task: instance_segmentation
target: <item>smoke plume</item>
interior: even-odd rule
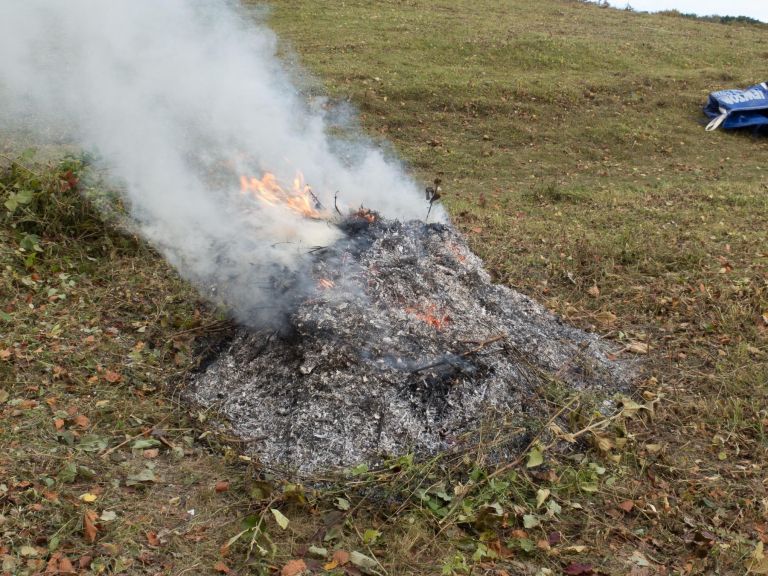
[[[391,218],[424,218],[424,195],[400,167],[371,145],[346,146],[330,136],[326,119],[320,107],[311,108],[293,84],[276,55],[276,39],[270,31],[235,3],[218,0],[66,0],[0,0],[0,105],[9,119],[36,119],[37,125],[67,124],[71,138],[103,159],[146,238],[186,277],[206,290],[216,286],[219,294],[243,321],[255,324],[273,321],[287,304],[275,301],[274,279],[283,276],[299,278],[307,267],[308,249],[333,242],[340,233],[324,219],[307,219],[284,206],[273,206],[241,193],[240,175],[260,178],[265,171],[273,172],[279,182],[290,183],[299,169],[321,205],[332,208],[336,192],[341,206],[372,208]]]

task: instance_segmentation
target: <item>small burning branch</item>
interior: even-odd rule
[[[430,186],[425,189],[426,200],[429,202],[429,206],[427,214],[425,221],[427,221],[431,212],[434,202],[441,198],[441,190],[440,186],[441,180],[440,178],[435,178],[433,182],[434,186]]]

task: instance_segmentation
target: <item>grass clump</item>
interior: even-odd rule
[[[28,235],[77,239],[81,240],[91,236],[101,236],[107,231],[102,218],[93,205],[82,193],[81,176],[88,165],[86,156],[68,156],[53,165],[34,169],[30,167],[36,150],[29,148],[14,158],[4,157],[6,164],[0,173],[0,199],[4,208],[5,225],[19,232]]]

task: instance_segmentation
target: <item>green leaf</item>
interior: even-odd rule
[[[27,189],[23,189],[18,192],[14,195],[15,199],[18,204],[23,205],[30,203],[33,199],[33,192]]]
[[[22,151],[18,158],[21,162],[27,162],[33,159],[37,152],[37,149],[33,147],[28,147]]]
[[[539,447],[533,447],[528,454],[528,458],[526,466],[528,468],[533,468],[539,466],[543,463],[543,453]]]
[[[530,514],[523,516],[523,524],[526,529],[530,529],[540,525],[540,520],[535,516]]]
[[[367,473],[369,470],[368,464],[362,463],[349,470],[349,474],[353,476],[358,476]]]
[[[380,531],[373,529],[366,529],[363,535],[363,540],[366,544],[370,545],[375,543],[381,535]]]
[[[280,527],[284,530],[288,527],[289,522],[288,518],[283,515],[280,511],[272,507],[270,510],[275,518],[276,521]]]
[[[335,540],[340,540],[343,536],[342,526],[340,524],[336,524],[330,527],[323,538],[323,542],[329,542]]]
[[[61,482],[66,483],[73,483],[77,476],[77,465],[72,462],[67,462],[58,473],[57,477]]]
[[[593,462],[589,464],[589,468],[594,471],[597,475],[601,475],[605,474],[606,470],[607,469],[603,467],[596,463]]]
[[[319,547],[311,545],[308,549],[308,552],[316,557],[325,558],[328,556],[328,550],[323,547]]]
[[[28,251],[40,251],[42,250],[39,245],[40,239],[37,235],[33,234],[26,234],[19,243],[20,247]]]
[[[54,535],[50,540],[48,544],[48,551],[53,552],[58,549],[58,548],[60,544],[60,538],[58,535]]]
[[[445,502],[449,502],[452,500],[452,496],[447,493],[444,489],[440,489],[432,492],[439,498],[445,501]]]
[[[255,481],[250,490],[250,495],[252,499],[257,500],[262,500],[268,498],[273,491],[273,488],[271,484],[265,481]]]
[[[531,540],[527,538],[520,538],[515,541],[520,549],[526,552],[532,552],[535,548],[535,543]]]
[[[149,482],[155,482],[156,478],[154,473],[150,468],[146,468],[137,474],[129,475],[126,480],[126,486],[132,486]]]
[[[548,488],[542,488],[537,491],[536,506],[537,508],[541,507],[543,503],[547,500],[551,492]]]
[[[599,490],[598,483],[594,481],[584,481],[579,484],[581,490],[591,493],[597,492]]]
[[[340,497],[338,497],[335,504],[338,509],[344,511],[346,511],[350,509],[350,503],[347,499]]]
[[[562,510],[561,506],[554,500],[550,500],[547,504],[547,508],[549,512],[553,515],[558,514],[560,514]]]
[[[147,439],[139,439],[134,442],[132,446],[133,449],[145,449],[160,446],[161,442],[159,440],[152,438]]]
[[[87,452],[97,452],[103,450],[107,447],[108,443],[106,439],[94,434],[87,434],[82,437],[77,447],[81,450]]]

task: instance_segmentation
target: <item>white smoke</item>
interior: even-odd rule
[[[126,199],[144,234],[185,276],[203,286],[215,285],[244,321],[259,322],[270,320],[273,293],[262,288],[277,269],[300,272],[308,248],[333,242],[339,232],[328,223],[303,219],[295,213],[244,199],[239,192],[239,174],[260,177],[263,171],[273,172],[282,182],[290,182],[299,169],[323,205],[333,207],[335,193],[345,206],[366,206],[392,218],[424,218],[425,202],[418,186],[393,162],[372,146],[356,150],[354,163],[335,154],[340,146],[329,136],[322,112],[310,109],[288,77],[276,55],[275,35],[233,3],[219,0],[0,0],[0,104],[7,116],[24,117],[31,112],[44,124],[65,120],[72,128],[72,135],[81,145],[97,152],[126,193]]]

